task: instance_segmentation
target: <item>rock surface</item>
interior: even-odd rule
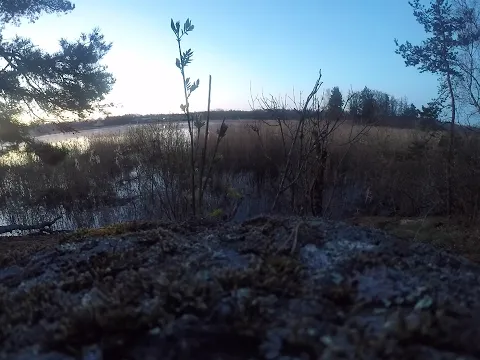
[[[277,217],[259,217],[237,225],[214,225],[207,223],[180,223],[134,224],[125,233],[114,235],[85,233],[58,237],[2,240],[0,248],[0,359],[343,359],[480,359],[480,266],[425,245],[392,238],[379,231],[311,218]]]

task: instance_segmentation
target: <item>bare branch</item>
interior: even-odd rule
[[[49,228],[61,218],[61,216],[59,216],[54,219],[50,221],[47,221],[40,223],[28,225],[22,224],[12,224],[4,226],[0,226],[0,234],[9,233],[15,231],[19,231],[40,230],[46,230]]]

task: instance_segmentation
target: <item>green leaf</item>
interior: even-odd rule
[[[182,66],[180,61],[177,57],[176,60],[176,64],[177,68],[182,69]]]
[[[183,32],[188,35],[188,32],[192,31],[194,28],[194,26],[192,24],[190,19],[187,19],[184,25],[184,27]]]
[[[171,20],[171,28],[174,33],[177,34],[177,32],[173,18]]]
[[[199,80],[197,79],[191,86],[189,90],[190,90],[190,94],[191,93],[196,90],[199,86]]]

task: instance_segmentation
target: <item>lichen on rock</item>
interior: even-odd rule
[[[480,359],[480,267],[462,258],[439,251],[427,245],[415,244],[388,236],[384,232],[313,218],[262,216],[237,225],[198,221],[181,224],[163,222],[133,225],[48,238],[11,239],[3,241],[0,274],[0,359],[154,359],[437,359]]]

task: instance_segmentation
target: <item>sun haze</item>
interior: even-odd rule
[[[133,113],[142,114],[179,112],[183,93],[180,74],[175,65],[178,49],[170,25],[170,18],[183,22],[189,17],[196,29],[184,39],[183,47],[194,51],[193,63],[188,66],[186,75],[200,80],[200,88],[191,96],[192,110],[205,110],[208,90],[208,75],[212,74],[212,109],[249,109],[250,95],[263,93],[278,96],[306,93],[313,85],[321,68],[324,89],[338,86],[345,95],[349,89],[360,90],[366,86],[399,97],[406,97],[418,107],[436,97],[437,79],[430,74],[419,74],[415,68],[405,68],[403,59],[395,53],[394,38],[418,42],[424,38],[423,28],[416,23],[407,1],[301,0],[295,2],[283,0],[237,1],[213,0],[198,1],[128,0],[76,0],[76,10],[66,15],[44,15],[35,23],[8,28],[4,35],[8,37],[17,34],[31,38],[34,43],[47,50],[56,50],[61,37],[72,39],[98,26],[107,40],[114,44],[104,61],[117,80],[107,100],[116,104],[113,114]]]

